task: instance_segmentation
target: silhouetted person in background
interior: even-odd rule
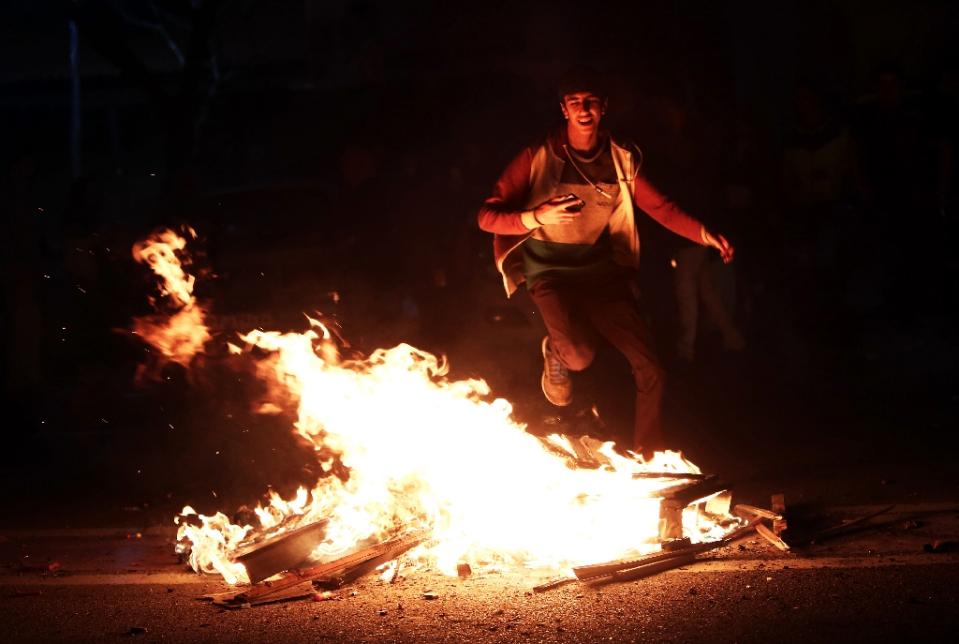
[[[821,342],[833,336],[844,305],[844,296],[854,254],[852,246],[864,240],[856,214],[856,206],[863,186],[855,143],[847,128],[828,105],[824,92],[809,83],[799,83],[794,92],[795,125],[787,136],[783,152],[782,171],[788,276],[787,285],[793,295],[802,334],[813,333],[812,341]]]
[[[930,118],[920,96],[907,92],[902,74],[895,66],[888,65],[881,68],[876,78],[875,92],[862,99],[858,119],[858,135],[871,196],[872,216],[879,229],[886,286],[884,299],[891,316],[902,321],[912,320],[936,298],[935,290],[929,287],[937,281],[928,279],[936,270],[930,239],[945,232],[941,225],[940,209],[944,158],[942,154],[944,134],[935,120]]]
[[[713,156],[705,132],[691,123],[692,117],[687,106],[675,97],[663,95],[654,100],[655,142],[655,157],[649,164],[647,172],[663,190],[687,209],[699,213],[713,212],[713,218],[722,208],[722,196],[718,176],[713,165]],[[733,318],[731,304],[721,295],[720,281],[727,277],[731,283],[730,267],[711,254],[706,246],[673,237],[677,243],[671,257],[673,284],[677,313],[675,348],[676,355],[682,362],[693,362],[696,355],[696,342],[704,317],[719,330],[723,348],[730,351],[739,351],[745,348],[745,341]]]

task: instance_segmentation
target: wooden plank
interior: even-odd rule
[[[755,527],[757,533],[778,549],[782,551],[787,552],[791,550],[790,546],[765,525],[761,523],[757,523]]]
[[[561,577],[543,583],[533,587],[533,593],[541,593],[564,586],[578,580],[574,577]]]
[[[876,511],[838,525],[820,531],[813,537],[812,542],[814,543],[828,539],[850,531],[850,529],[860,527],[865,523],[871,519],[886,513],[895,508],[895,503]]]
[[[714,475],[708,475],[705,478],[693,481],[688,484],[675,486],[664,490],[661,496],[665,500],[680,504],[684,507],[695,501],[699,500],[721,491],[729,489],[729,485],[720,481],[718,477]]]
[[[573,572],[579,580],[584,581],[594,578],[610,575],[619,570],[624,570],[684,556],[688,554],[695,554],[705,550],[702,544],[695,544],[687,548],[668,552],[653,553],[632,559],[614,561],[605,563],[574,567]]]
[[[732,510],[738,515],[744,513],[756,517],[760,517],[772,520],[782,520],[783,516],[782,515],[772,511],[746,504],[736,504]]]
[[[688,555],[697,555],[728,545],[753,530],[760,521],[756,520],[739,527],[720,540],[695,544],[688,547],[668,552],[655,553],[634,559],[617,561],[574,567],[573,571],[578,579],[585,580],[611,574],[619,570],[624,570]]]
[[[248,589],[239,597],[248,601],[277,592],[306,581],[323,581],[337,586],[357,578],[350,575],[360,571],[362,575],[369,571],[364,565],[380,561],[376,565],[392,560],[425,540],[428,534],[424,531],[414,531],[359,550],[333,561],[318,565],[288,572],[278,579],[258,584]]]
[[[781,536],[788,530],[788,523],[786,519],[786,505],[784,493],[778,493],[771,495],[770,509],[782,518],[772,520],[772,530],[776,535]]]
[[[684,472],[637,472],[632,475],[632,479],[664,479],[681,480],[698,481],[706,479],[711,475],[698,473]]]
[[[305,525],[270,538],[239,553],[234,557],[235,561],[244,565],[251,583],[255,583],[279,573],[295,567],[308,558],[315,548],[323,539],[328,521],[326,519]]]
[[[635,567],[617,571],[605,576],[590,579],[588,583],[592,585],[635,580],[658,574],[667,570],[676,568],[695,562],[696,554],[690,553],[680,553],[680,556]]]
[[[285,589],[281,591],[257,598],[249,601],[250,606],[254,606],[285,601],[289,601],[313,596],[316,592],[311,581],[305,581],[300,584]]]

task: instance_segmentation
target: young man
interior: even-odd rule
[[[671,231],[694,242],[718,249],[726,263],[733,259],[733,247],[720,235],[711,234],[701,223],[680,209],[645,180],[632,150],[615,142],[600,126],[608,102],[595,74],[581,72],[568,75],[559,88],[560,108],[567,123],[538,144],[525,148],[507,167],[477,215],[480,229],[494,234],[494,258],[509,297],[524,280],[549,332],[541,344],[545,364],[540,383],[548,401],[562,407],[572,402],[572,383],[568,372],[586,369],[594,358],[596,337],[601,335],[624,355],[631,367],[637,388],[633,448],[647,456],[665,447],[659,424],[664,376],[647,326],[636,309],[630,274],[638,268],[640,245],[634,214],[634,204]]]

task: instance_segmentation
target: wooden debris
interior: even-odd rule
[[[299,527],[257,544],[236,555],[235,560],[245,566],[250,581],[254,584],[278,573],[294,568],[310,556],[314,549],[324,538],[327,520],[320,521]]]
[[[669,488],[664,491],[660,507],[659,534],[659,540],[663,542],[683,538],[682,514],[687,506],[696,501],[726,490],[728,486],[712,474],[702,479],[689,482]]]
[[[273,593],[249,599],[245,598],[243,590],[231,596],[213,600],[213,604],[222,608],[235,609],[301,599],[314,596],[315,592],[311,582],[306,581]]]
[[[829,528],[817,532],[811,540],[812,543],[820,542],[827,539],[844,534],[854,529],[858,528],[871,519],[886,513],[893,509],[896,506],[893,504],[871,513]]]
[[[694,562],[696,558],[696,553],[678,553],[678,555],[664,560],[650,563],[632,568],[615,571],[608,575],[591,579],[587,582],[595,585],[621,581],[630,581],[658,574],[667,570],[680,567]]]
[[[772,520],[782,520],[783,516],[772,511],[746,504],[736,504],[733,509],[734,513],[738,515],[746,514],[751,516],[764,518]]]
[[[681,539],[683,535],[682,513],[686,505],[682,503],[666,499],[661,502],[660,507],[659,525],[658,528],[660,542],[666,542]]]
[[[633,559],[574,567],[573,571],[577,579],[584,581],[600,577],[608,576],[618,571],[630,569],[679,557],[689,554],[695,554],[702,551],[702,544],[696,544],[685,549],[676,551],[654,553]]]
[[[790,546],[777,535],[768,527],[764,524],[757,522],[755,526],[756,532],[774,546],[780,550],[786,552],[791,550]]]
[[[732,495],[731,491],[727,490],[710,498],[706,501],[704,511],[708,514],[718,517],[727,517],[730,512],[730,508],[732,500]]]
[[[773,519],[772,529],[775,534],[781,536],[785,533],[788,527],[786,516],[786,507],[785,498],[783,493],[772,494],[770,508],[772,512],[777,514],[781,517]]]
[[[578,580],[576,577],[559,577],[533,587],[533,593],[541,593],[561,587]]]
[[[697,481],[706,479],[709,475],[697,473],[685,472],[637,472],[632,475],[632,479],[667,479],[684,480]]]
[[[234,588],[228,591],[207,594],[196,598],[202,601],[211,601],[215,603],[232,600],[245,591],[245,587],[239,589]]]
[[[288,572],[276,580],[253,585],[235,598],[251,602],[260,597],[272,594],[297,585],[305,581],[313,582],[326,587],[339,587],[372,571],[377,567],[394,559],[424,541],[427,535],[426,531],[415,531],[357,551],[333,561],[318,565]]]
[[[573,571],[577,578],[584,581],[610,575],[616,572],[638,568],[649,564],[661,562],[676,558],[683,558],[689,555],[697,555],[728,545],[756,528],[758,519],[738,528],[722,539],[710,542],[694,544],[686,548],[668,552],[655,553],[634,559],[609,562],[605,563],[574,567]]]
[[[686,537],[664,542],[661,543],[661,548],[663,552],[672,552],[689,548],[692,544],[690,538]]]
[[[671,501],[675,503],[680,504],[684,507],[695,501],[702,499],[728,488],[729,486],[721,481],[716,475],[707,475],[706,477],[675,486],[664,490],[662,496],[665,501]]]

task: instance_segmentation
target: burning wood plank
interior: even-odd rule
[[[774,521],[783,519],[783,515],[772,511],[746,504],[736,504],[732,510],[738,515],[747,514],[756,517],[766,518]]]
[[[683,511],[690,503],[728,489],[728,485],[720,481],[716,475],[709,475],[703,478],[667,489],[664,493],[660,508],[659,531],[659,538],[661,542],[683,538],[682,515]]]
[[[632,479],[671,479],[680,480],[699,481],[707,479],[710,475],[698,473],[686,472],[637,472],[632,475]]]
[[[427,537],[426,531],[414,531],[362,549],[335,560],[314,566],[292,571],[275,580],[255,585],[239,594],[236,599],[252,603],[257,599],[283,590],[307,581],[337,587],[354,580],[381,565],[390,561],[423,542]]]
[[[255,584],[277,573],[292,569],[308,558],[324,537],[327,520],[317,522],[302,526],[250,547],[238,554],[234,559],[244,565],[251,583]]]
[[[729,486],[721,481],[717,475],[707,475],[701,479],[695,479],[683,484],[678,485],[664,490],[662,496],[665,501],[669,501],[686,506],[693,502],[729,488]]]

